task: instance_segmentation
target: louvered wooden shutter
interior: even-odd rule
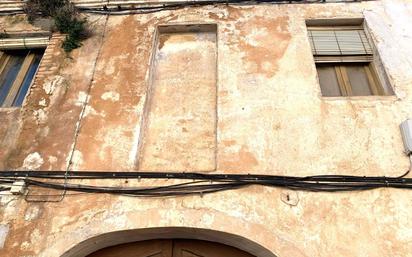
[[[317,30],[308,28],[308,30],[312,51],[316,61],[321,60],[332,60],[333,55],[337,60],[339,57],[354,56],[357,60],[371,61],[373,57],[373,53],[372,48],[368,41],[365,33],[363,29],[355,29],[347,30],[331,29]]]
[[[23,37],[21,38],[6,38],[0,39],[0,50],[28,49],[39,48],[46,48],[49,42],[49,37]]]

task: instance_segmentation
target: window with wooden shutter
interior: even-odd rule
[[[309,26],[308,29],[309,40],[316,65],[321,91],[323,96],[356,96],[379,95],[386,95],[391,94],[391,91],[387,90],[382,86],[374,66],[374,53],[373,48],[369,41],[365,31],[362,26]]]
[[[0,107],[18,107],[22,105],[23,101],[35,75],[48,42],[48,37],[39,37],[25,38],[6,38],[0,39]]]

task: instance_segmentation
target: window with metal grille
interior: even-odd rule
[[[356,96],[379,95],[389,95],[393,92],[386,87],[383,87],[375,68],[374,61],[375,58],[373,48],[362,25],[356,26],[308,26],[308,33],[312,51],[316,65],[321,91],[323,96]]]
[[[0,107],[18,107],[22,105],[23,101],[35,75],[41,59],[44,53],[44,49],[48,42],[48,38],[7,38],[3,39],[0,39]]]

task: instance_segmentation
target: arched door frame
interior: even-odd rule
[[[64,253],[61,257],[82,257],[101,249],[112,246],[132,242],[159,239],[192,239],[210,241],[228,245],[239,249],[258,257],[277,257],[272,252],[260,245],[250,240],[240,236],[224,232],[207,229],[180,227],[160,227],[158,228],[147,228],[128,230],[124,230],[111,232],[92,237],[76,245]]]

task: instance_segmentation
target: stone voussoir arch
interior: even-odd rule
[[[237,217],[232,217],[218,211],[193,210],[165,210],[153,209],[140,212],[135,212],[127,213],[121,217],[126,220],[121,227],[113,221],[114,217],[112,216],[103,220],[95,220],[87,224],[76,225],[55,236],[53,242],[48,243],[44,250],[38,255],[41,257],[83,257],[100,249],[116,245],[140,241],[159,239],[190,239],[210,241],[228,245],[239,249],[258,257],[280,257],[277,251],[289,246],[296,249],[294,245],[278,238],[263,226],[258,224],[251,224],[244,220]],[[205,215],[214,216],[214,218],[221,221],[214,224],[191,224],[192,222],[184,222],[180,219],[168,218],[171,220],[159,220],[158,225],[152,220],[148,219],[152,214],[156,217],[162,216],[160,212],[171,212],[180,214],[180,217],[196,217],[194,220],[200,216]],[[176,215],[168,215],[162,217],[176,217]],[[277,243],[281,244],[277,247],[274,247]]]

